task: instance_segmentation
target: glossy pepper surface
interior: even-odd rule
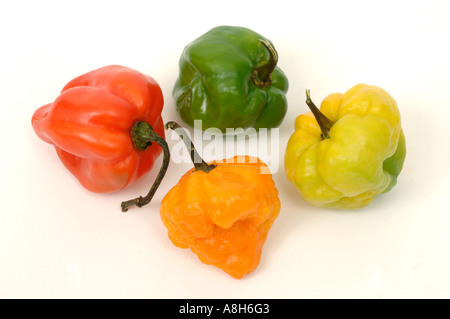
[[[401,118],[396,102],[388,93],[379,87],[360,84],[350,89],[344,94],[334,93],[324,99],[319,110],[311,100],[307,90],[307,103],[312,111],[301,115],[295,120],[295,132],[288,141],[285,157],[285,171],[288,178],[297,188],[304,199],[314,206],[348,209],[358,208],[368,205],[377,195],[392,190],[402,169],[406,153],[405,137],[401,125]]]
[[[164,135],[164,125],[161,116],[163,105],[163,97],[160,87],[154,79],[135,70],[120,65],[111,65],[89,72],[73,79],[66,85],[54,102],[40,108],[32,115],[32,125],[37,135],[44,141],[54,146],[61,161],[87,190],[98,193],[112,192],[125,188],[138,180],[152,168],[155,160],[162,152],[160,145]]]
[[[288,89],[288,81],[282,70],[277,66],[278,56],[273,44],[266,38],[247,28],[232,26],[221,26],[213,29],[201,36],[185,47],[179,61],[179,67],[180,73],[173,90],[173,94],[178,112],[183,121],[189,125],[194,127],[194,120],[202,120],[202,129],[217,128],[224,132],[229,128],[271,128],[279,126],[284,119],[287,109],[287,103],[285,95]]]
[[[195,167],[183,175],[177,185],[172,188],[164,198],[161,204],[160,214],[163,222],[167,228],[169,237],[174,245],[181,248],[189,248],[196,254],[203,263],[216,266],[231,276],[238,279],[254,270],[259,265],[262,249],[269,231],[279,213],[280,205],[277,189],[267,166],[260,159],[247,156],[240,156],[218,162],[204,163],[194,163]]]

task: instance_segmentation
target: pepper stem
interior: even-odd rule
[[[190,149],[190,156],[196,171],[200,170],[207,173],[214,169],[217,166],[213,164],[207,164],[200,156],[196,150],[191,140],[184,129],[177,123],[173,121],[169,121],[169,122],[165,124],[166,129],[170,128],[176,132],[182,139],[188,149]]]
[[[140,196],[134,199],[122,202],[121,205],[122,211],[125,212],[132,206],[142,207],[150,203],[165,174],[169,165],[170,159],[170,154],[167,142],[158,134],[157,134],[149,124],[143,121],[139,121],[134,124],[131,133],[133,144],[136,148],[142,151],[144,150],[154,142],[160,145],[163,150],[163,162],[160,170],[148,194],[144,197]]]
[[[272,84],[271,74],[276,67],[278,60],[278,56],[277,52],[271,43],[267,40],[260,39],[260,41],[265,47],[268,51],[270,56],[268,62],[260,66],[256,67],[253,71],[252,75],[252,79],[255,85],[265,88]]]
[[[312,101],[310,95],[310,91],[308,88],[306,91],[306,103],[312,112],[321,129],[322,133],[322,138],[328,138],[330,137],[329,133],[331,128],[334,124],[334,122],[327,118]]]

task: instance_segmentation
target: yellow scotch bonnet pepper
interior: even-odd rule
[[[296,187],[305,201],[314,206],[341,209],[354,209],[366,206],[378,195],[389,191],[395,186],[398,176],[402,169],[406,154],[406,145],[399,112],[396,101],[385,91],[379,87],[362,84],[358,84],[343,94],[339,93],[330,94],[322,102],[319,110],[311,100],[309,90],[306,91],[307,98],[306,102],[311,111],[297,117],[295,124],[295,131],[288,141],[285,157],[285,172],[288,178]]]

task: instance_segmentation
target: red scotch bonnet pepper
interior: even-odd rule
[[[164,126],[161,114],[164,102],[162,92],[155,79],[129,68],[117,65],[113,65],[97,69],[75,78],[66,85],[55,101],[36,110],[32,117],[32,125],[37,135],[44,141],[54,146],[59,157],[65,166],[87,190],[97,193],[105,193],[120,190],[134,183],[151,170],[157,157],[164,151],[165,156],[163,165],[168,163],[168,148],[164,138]],[[160,180],[166,171],[161,170],[160,176]],[[136,204],[140,206],[137,199]]]

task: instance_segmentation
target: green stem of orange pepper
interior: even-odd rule
[[[207,164],[200,156],[196,150],[191,140],[182,127],[177,123],[173,121],[170,121],[165,124],[165,128],[167,129],[169,128],[175,131],[182,139],[188,149],[190,149],[190,156],[193,163],[196,171],[200,170],[207,173],[214,169],[217,166],[212,164]]]

